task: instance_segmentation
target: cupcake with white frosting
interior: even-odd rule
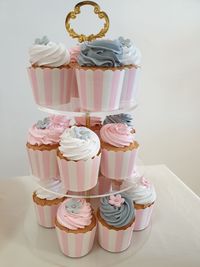
[[[85,191],[90,189],[94,187],[97,183],[101,155],[100,148],[100,141],[97,135],[92,131],[85,127],[81,127],[73,126],[67,130],[62,134],[60,143],[58,149],[57,156],[60,173],[61,178],[63,181],[66,190],[75,191]]]
[[[135,213],[132,201],[127,195],[123,194],[116,194],[118,195],[113,195],[101,198],[100,201],[100,206],[97,212],[98,224],[98,240],[101,247],[108,251],[113,252],[120,252],[126,250],[129,246],[131,242],[132,236],[135,220]]]
[[[48,191],[41,188],[39,188],[35,191],[34,191],[32,196],[36,214],[36,216],[38,224],[46,228],[54,228],[55,226],[55,221],[57,210],[60,204],[64,201],[65,197],[60,193],[63,192],[62,187],[61,181],[59,180],[54,180],[52,179],[51,183],[48,184]]]
[[[140,71],[141,57],[141,53],[140,51],[130,39],[124,39],[123,37],[119,37],[118,39],[121,44],[123,50],[123,54],[121,59],[121,63],[125,66],[124,81],[123,79],[122,92],[120,102],[120,108],[129,107],[136,103],[137,98],[138,84]]]
[[[142,230],[148,227],[151,217],[154,205],[156,198],[156,194],[155,189],[153,185],[150,181],[143,177],[142,177],[137,180],[139,181],[131,180],[125,180],[121,186],[121,189],[126,188],[132,185],[135,185],[130,189],[125,193],[132,199],[136,212],[136,220],[134,229],[135,231]]]
[[[56,43],[48,40],[49,39],[45,36],[40,39],[36,39],[34,44],[30,47],[29,52],[30,64],[32,65],[28,68],[28,72],[32,87],[34,97],[36,104],[49,107],[62,105],[70,102],[70,92],[76,90],[77,92],[77,84],[74,71],[69,65],[70,61],[70,52],[66,48],[64,44],[60,43]]]
[[[94,239],[96,231],[96,219],[94,213],[90,204],[84,199],[77,199],[69,198],[62,203],[59,208],[57,212],[57,216],[55,224],[56,226],[56,230],[61,251],[65,255],[71,257],[80,257],[84,256],[90,252],[93,246]]]

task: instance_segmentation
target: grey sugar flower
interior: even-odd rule
[[[45,129],[49,126],[50,122],[50,119],[47,117],[42,120],[40,120],[36,123],[36,127],[39,129]]]
[[[79,213],[80,208],[82,207],[82,203],[80,199],[72,199],[74,198],[71,199],[68,201],[67,202],[65,205],[65,209],[70,213],[77,213],[75,214]]]
[[[42,45],[47,45],[49,42],[49,40],[47,36],[43,36],[42,38],[36,38],[35,40],[35,44]]]
[[[124,39],[123,37],[119,37],[118,39],[122,45],[123,46],[129,47],[128,48],[132,46],[132,43],[130,39]]]

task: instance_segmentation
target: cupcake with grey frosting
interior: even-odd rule
[[[70,102],[70,91],[73,91],[77,85],[73,68],[70,67],[70,53],[63,43],[56,43],[51,41],[45,36],[42,38],[37,38],[34,44],[30,47],[29,52],[29,61],[31,65],[28,69],[28,72],[32,88],[35,101],[37,105],[52,107],[50,106],[66,104]]]
[[[80,53],[77,59],[76,74],[77,80],[80,99],[81,109],[88,111],[106,111],[118,109],[119,107],[121,93],[124,76],[124,70],[122,62],[123,53],[123,49],[121,44],[119,40],[98,40],[90,42],[86,42],[81,45]]]
[[[133,185],[126,193],[132,200],[136,213],[136,218],[134,230],[142,230],[148,227],[149,225],[152,213],[156,198],[156,194],[155,189],[153,185],[150,181],[143,177],[140,177],[137,181],[129,179],[130,180],[123,181],[123,182],[120,189],[123,189],[129,187]]]
[[[103,122],[103,125],[113,123],[121,123],[125,124],[130,127],[134,126],[133,125],[133,118],[130,114],[120,113],[121,114],[110,115],[106,116]]]
[[[120,106],[121,108],[125,108],[130,107],[136,104],[137,99],[138,87],[139,76],[141,63],[141,53],[140,51],[130,39],[126,39],[122,37],[119,37],[118,40],[120,42],[123,52],[121,62],[125,67],[124,78],[122,88],[122,92],[120,102]]]
[[[130,198],[125,194],[117,194],[115,195],[107,196],[100,199],[100,206],[97,212],[98,224],[98,240],[101,247],[108,251],[113,252],[120,252],[128,248],[131,242],[132,236],[132,232],[134,227],[135,219],[135,212],[134,207]]]
[[[94,187],[97,183],[101,155],[100,146],[100,141],[97,135],[92,131],[85,127],[81,127],[73,126],[67,129],[62,135],[58,149],[57,156],[60,173],[61,178],[63,181],[66,190],[75,191],[75,192],[88,190]]]

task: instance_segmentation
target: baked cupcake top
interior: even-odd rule
[[[133,221],[135,214],[133,203],[131,199],[127,196],[124,194],[116,194],[118,195],[113,195],[101,198],[100,201],[100,216],[104,219],[107,224],[115,227],[118,228],[122,227],[127,225]]]
[[[134,135],[133,131],[130,127],[125,124],[119,123],[113,123],[109,124],[104,124],[100,130],[100,136],[103,142],[107,143],[115,147],[126,147],[133,143],[134,143]]]
[[[31,65],[38,66],[54,67],[58,67],[69,64],[70,60],[70,54],[68,50],[66,49],[65,45],[61,43],[57,43],[49,41],[47,37],[45,35],[44,37],[40,39],[36,39],[34,45],[29,49],[29,53],[30,61]]]
[[[99,117],[90,117],[90,125],[91,127],[99,125],[101,125],[101,118]],[[75,117],[75,121],[78,126],[86,126],[86,118],[82,116],[83,117]]]
[[[133,119],[131,115],[130,114],[120,113],[121,114],[111,115],[106,116],[106,117],[103,122],[104,126],[105,124],[118,123],[122,123],[127,125],[128,126],[132,127],[133,125]]]
[[[141,54],[140,50],[136,47],[130,39],[124,39],[123,37],[119,37],[118,39],[122,47],[123,51],[122,57],[121,59],[121,63],[124,65],[135,65],[139,66],[141,63]]]
[[[118,67],[122,65],[121,61],[123,50],[121,44],[119,40],[97,40],[90,42],[86,42],[81,45],[81,49],[80,54],[78,58],[78,64],[81,66],[85,66],[112,67]]]
[[[38,188],[35,192],[36,196],[41,199],[52,200],[58,198],[63,198],[63,195],[59,195],[63,190],[63,186],[60,180],[56,179],[57,180],[53,180],[46,185],[46,190],[42,188]],[[56,194],[57,193],[59,194]]]
[[[92,209],[90,203],[86,202],[86,200],[85,199],[81,199],[67,198],[59,207],[57,213],[57,220],[60,224],[69,229],[74,230],[85,228],[87,226],[91,224],[92,220]]]
[[[46,145],[50,145],[59,143],[61,134],[62,134],[65,129],[69,127],[70,120],[65,116],[56,115],[52,115],[54,116],[47,117],[42,120],[40,120],[29,129],[28,134],[28,143],[32,145],[42,145],[42,144]]]
[[[60,143],[59,150],[63,155],[65,157],[70,160],[87,160],[92,158],[98,154],[100,149],[100,141],[98,137],[94,132],[89,129],[85,127],[81,127],[73,126],[70,128],[66,129],[64,133],[62,134]]]
[[[135,184],[135,186],[128,190],[126,193],[132,200],[134,203],[139,204],[145,205],[153,203],[156,199],[156,194],[155,189],[152,183],[146,179],[146,178],[142,177],[137,181],[132,181],[128,179],[129,180],[124,180],[121,186],[121,189],[126,188],[132,184]]]

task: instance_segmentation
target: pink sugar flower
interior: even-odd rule
[[[150,187],[150,182],[146,179],[143,177],[142,176],[140,183],[141,181],[141,184],[148,188]]]
[[[122,198],[120,194],[115,195],[117,196],[113,195],[111,195],[109,200],[109,204],[110,204],[117,207],[121,207],[121,206],[124,202],[125,201],[124,198]]]

